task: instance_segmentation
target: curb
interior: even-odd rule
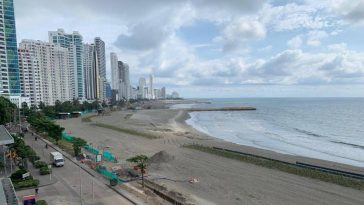
[[[47,140],[40,136],[32,130],[32,131],[34,134],[35,135],[49,146],[54,149],[62,153],[65,157],[66,158],[77,166],[79,167],[87,173],[96,179],[99,177],[97,176],[89,170],[85,168],[75,161],[73,159],[70,155],[51,142]],[[137,203],[130,198],[125,195],[118,190],[111,186],[107,184],[104,184],[116,193],[123,197],[124,198],[128,201],[135,205],[139,205]]]

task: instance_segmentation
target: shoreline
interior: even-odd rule
[[[328,168],[337,169],[343,171],[354,172],[358,174],[364,174],[364,167],[361,167],[343,163],[315,158],[305,156],[281,153],[276,151],[266,149],[252,146],[239,144],[215,137],[209,134],[203,132],[199,130],[191,125],[187,123],[187,120],[191,118],[190,112],[196,112],[188,109],[182,109],[184,115],[176,119],[176,123],[180,123],[181,125],[192,129],[196,132],[201,133],[212,139],[221,143],[220,146],[213,143],[215,147],[226,149],[231,149],[234,151],[242,151],[246,152],[263,157],[271,158],[275,160],[281,160],[286,162],[291,163],[301,162],[310,163],[317,166],[324,166]]]
[[[110,146],[109,150],[123,162],[128,158],[137,154],[144,154],[150,157],[162,150],[173,156],[173,160],[163,163],[152,164],[148,169],[149,179],[165,187],[169,190],[183,194],[193,204],[242,204],[241,198],[248,204],[266,204],[269,200],[271,204],[319,204],[325,203],[336,204],[359,204],[364,203],[364,198],[362,191],[310,178],[275,170],[249,163],[226,158],[183,147],[189,144],[201,144],[205,146],[218,147],[249,153],[270,158],[291,161],[301,157],[284,155],[270,151],[231,143],[211,136],[201,132],[186,123],[191,116],[186,110],[166,109],[148,109],[144,110],[112,112],[110,116],[99,116],[92,118],[92,122],[84,122],[79,118],[56,121],[77,137],[85,138],[89,142],[99,147]],[[111,129],[92,126],[92,123],[102,123],[117,127],[132,129],[143,132],[159,135],[159,139],[149,139],[133,135],[129,133],[119,132]],[[325,163],[315,159],[307,159],[299,161],[311,164]],[[357,169],[344,165],[335,165],[328,163],[336,168],[343,166],[346,170]],[[191,178],[199,179],[197,183],[188,183]],[[313,200],[311,196],[320,194],[318,198]],[[348,194],[349,199],[341,197]],[[303,202],[297,203],[297,199]],[[292,192],[291,196],[286,194]],[[166,180],[162,178],[173,179]]]

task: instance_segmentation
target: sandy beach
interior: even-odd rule
[[[158,109],[147,109],[149,110],[126,111],[116,111],[107,116],[100,116],[92,118],[92,122],[85,123],[79,118],[57,121],[61,126],[65,127],[65,131],[77,137],[81,137],[99,148],[106,147],[124,163],[126,159],[137,154],[144,154],[151,156],[158,152],[164,150],[175,158],[167,163],[152,164],[148,169],[148,178],[170,189],[181,193],[188,198],[191,203],[200,204],[323,204],[364,204],[364,195],[362,191],[295,175],[213,155],[182,147],[182,145],[194,143],[211,146],[216,146],[254,154],[291,162],[300,161],[353,172],[364,173],[364,169],[356,167],[297,156],[285,155],[269,151],[246,146],[238,145],[214,138],[198,131],[186,124],[185,120],[189,117],[187,112],[182,110]],[[150,139],[105,128],[97,127],[92,123],[101,123],[151,134],[159,139]],[[197,183],[188,183],[191,178],[199,179]]]

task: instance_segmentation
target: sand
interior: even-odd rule
[[[174,158],[163,163],[155,163],[150,165],[147,171],[148,178],[169,189],[177,191],[188,197],[190,202],[197,204],[313,204],[364,204],[364,192],[308,178],[302,177],[233,160],[181,147],[183,144],[196,143],[227,148],[288,161],[298,161],[312,163],[364,173],[364,169],[309,158],[285,155],[269,151],[238,145],[211,137],[192,128],[185,123],[189,115],[184,111],[162,109],[158,110],[152,109],[150,110],[126,111],[113,112],[110,116],[95,117],[92,121],[150,133],[161,137],[157,139],[148,139],[94,126],[90,123],[83,123],[80,118],[58,121],[67,131],[78,137],[84,138],[95,146],[100,148],[107,147],[124,163],[126,159],[137,154],[144,154],[152,156],[159,152],[164,151]],[[192,179],[196,179],[196,183],[189,183]]]

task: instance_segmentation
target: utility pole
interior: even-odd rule
[[[83,204],[82,195],[82,184],[81,175],[82,177],[81,172],[81,166],[79,170],[80,180],[80,197],[81,205]]]
[[[94,205],[94,179],[92,179],[92,205]]]

